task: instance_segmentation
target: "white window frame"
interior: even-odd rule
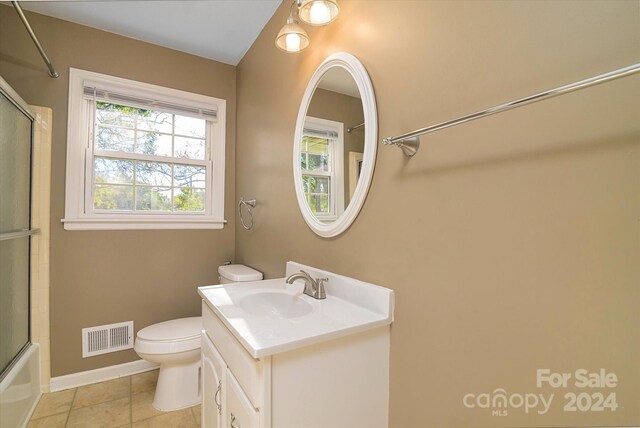
[[[330,192],[329,203],[331,208],[329,213],[313,213],[321,221],[332,221],[338,218],[344,211],[344,187],[345,183],[344,170],[344,123],[310,116],[306,116],[302,135],[314,135],[311,133],[306,133],[305,129],[309,128],[314,130],[337,134],[337,138],[328,138],[332,141],[329,154],[331,161],[331,167],[329,172],[318,172],[310,171],[306,173],[301,169],[301,175],[308,175],[330,177]]]
[[[82,70],[70,68],[69,79],[69,105],[68,109],[65,217],[62,221],[66,230],[118,230],[141,229],[220,229],[224,228],[225,147],[226,100]],[[102,88],[133,96],[202,109],[217,111],[216,120],[207,121],[207,141],[211,141],[206,152],[206,161],[199,161],[207,167],[206,200],[206,210],[201,213],[152,212],[154,213],[94,210],[93,205],[93,160],[94,154],[93,139],[90,134],[93,129],[92,118],[86,107],[84,88],[88,82]]]

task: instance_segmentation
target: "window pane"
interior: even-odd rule
[[[177,115],[175,115],[175,134],[199,138],[205,138],[206,125],[206,121],[202,119],[195,118]]]
[[[138,161],[136,167],[136,184],[143,184],[157,186],[171,186],[171,177],[172,173],[170,164],[153,162],[142,162]]]
[[[328,155],[329,144],[329,140],[325,138],[311,137],[304,137],[307,141],[307,147],[306,151],[309,153],[323,155]]]
[[[307,175],[303,175],[302,178],[303,190],[306,196],[305,197],[312,212],[318,214],[327,214],[331,212],[329,199],[330,189],[330,177],[320,177]]]
[[[168,156],[172,156],[172,139],[171,135],[149,132],[139,131],[137,137],[135,149],[135,153],[148,154],[146,155]]]
[[[301,157],[301,168],[312,171],[323,171],[328,172],[330,169],[330,163],[329,148],[330,140],[323,138],[304,136],[303,141]]]
[[[316,177],[316,184],[315,193],[319,193],[328,194],[329,192],[329,178],[327,177]]]
[[[133,152],[134,131],[129,129],[101,126],[97,126],[96,132],[95,145],[97,149],[129,152]]]
[[[96,104],[96,120],[98,124],[102,124],[132,128],[135,126],[135,116],[138,109],[131,107],[116,104],[97,101]]]
[[[181,165],[175,165],[174,170],[174,186],[185,187],[194,187],[203,188],[205,187],[206,173],[206,168],[204,167]]]
[[[138,109],[138,129],[167,133],[173,133],[173,114],[150,110],[146,110]]]
[[[94,209],[115,210],[133,210],[133,186],[117,185],[106,185],[96,184],[94,194]]]
[[[182,137],[175,136],[175,141],[174,156],[183,158],[203,160],[205,159],[205,140]]]
[[[129,184],[133,182],[133,161],[125,160],[113,159],[96,157],[94,161],[95,181],[97,183],[125,184]]]
[[[308,153],[306,169],[310,171],[323,171],[328,172],[329,170],[328,160],[329,160],[327,155],[309,154]]]
[[[320,198],[320,202],[322,213],[329,213],[330,211],[329,200],[329,196],[327,195],[320,195],[319,198]]]
[[[136,187],[136,210],[149,211],[149,210],[156,211],[171,211],[171,188],[153,187]]]
[[[325,194],[321,195],[315,194],[311,194],[307,197],[310,209],[314,213],[329,213],[329,197]]]
[[[184,188],[176,189],[174,191],[174,211],[181,211],[202,212],[205,208],[205,189]]]
[[[304,193],[329,194],[330,184],[330,177],[319,177],[313,176],[303,175],[303,187]]]

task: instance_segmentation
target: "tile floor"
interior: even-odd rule
[[[200,428],[200,406],[169,412],[161,412],[152,407],[152,403],[158,372],[154,370],[143,373],[100,383],[52,393],[43,394],[26,428],[64,428],[68,427],[105,428],[129,427],[134,428]]]

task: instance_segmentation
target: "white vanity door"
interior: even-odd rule
[[[203,428],[219,428],[226,427],[225,418],[225,413],[223,408],[226,385],[225,375],[227,368],[222,358],[206,334],[202,333],[202,404],[201,423]]]
[[[260,428],[260,414],[253,406],[242,388],[233,375],[230,370],[227,370],[226,377],[226,388],[225,407],[224,412],[229,421],[228,426],[232,428]]]

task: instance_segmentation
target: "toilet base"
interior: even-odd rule
[[[200,370],[201,362],[201,349],[202,317],[190,317],[161,322],[144,328],[137,333],[134,348],[135,352],[143,359],[152,363],[156,363],[160,366],[154,399],[152,403],[153,407],[161,411],[173,411],[197,405],[201,402]]]
[[[201,403],[200,388],[200,361],[198,360],[189,364],[161,364],[154,399],[152,403],[153,407],[161,411],[171,411],[194,406]]]

